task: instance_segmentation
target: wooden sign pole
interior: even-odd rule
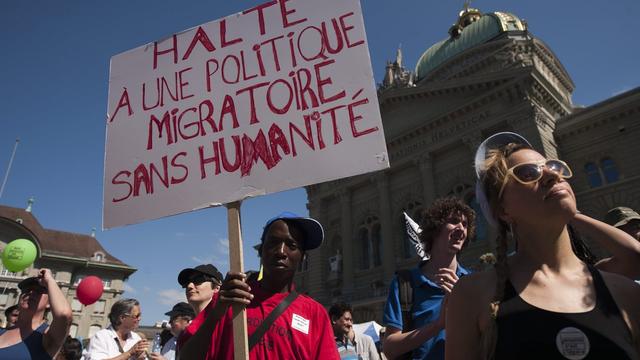
[[[241,234],[240,211],[241,201],[236,201],[226,205],[228,213],[229,254],[230,258],[230,271],[235,272],[244,272],[243,261],[243,247]],[[245,307],[241,305],[233,305],[233,327],[234,349],[234,360],[249,360],[248,342],[248,338]]]

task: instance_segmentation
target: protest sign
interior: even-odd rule
[[[115,56],[111,60],[105,158],[103,228],[109,228],[241,200],[250,197],[383,169],[389,165],[359,0],[279,0],[265,3],[222,19],[206,23]]]

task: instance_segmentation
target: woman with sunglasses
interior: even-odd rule
[[[497,261],[495,270],[470,275],[460,280],[454,289],[449,300],[446,322],[446,359],[638,359],[640,321],[640,288],[629,279],[619,275],[600,271],[580,258],[585,252],[573,250],[568,228],[569,222],[591,236],[597,235],[620,255],[626,256],[621,250],[631,239],[624,233],[603,223],[577,213],[575,196],[567,180],[572,174],[567,164],[559,160],[548,159],[532,149],[525,139],[514,133],[499,133],[484,141],[476,154],[476,170],[478,177],[476,195],[486,218],[498,231]],[[507,257],[507,239],[513,239],[518,245],[514,255]]]
[[[114,303],[108,316],[110,321],[110,326],[95,333],[90,340],[85,357],[86,360],[141,360],[146,359],[146,351],[149,345],[146,339],[142,339],[134,330],[138,328],[142,316],[139,302],[135,299],[121,299]]]
[[[10,329],[0,329],[0,359],[7,360],[49,360],[53,358],[63,345],[72,320],[72,312],[70,306],[49,269],[40,269],[37,277],[29,277],[17,284],[21,292],[18,302],[19,313],[18,319],[14,327]],[[51,311],[53,321],[49,325],[45,320],[47,310]]]

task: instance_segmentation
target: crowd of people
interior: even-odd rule
[[[258,250],[262,271],[249,273],[229,272],[224,277],[212,263],[181,270],[176,280],[185,291],[186,302],[180,302],[167,312],[169,327],[153,343],[137,334],[141,313],[140,303],[134,299],[121,299],[112,305],[109,315],[110,326],[95,333],[83,351],[79,341],[68,336],[72,310],[48,269],[41,269],[39,275],[21,281],[19,304],[5,309],[6,329],[0,330],[0,359],[170,360],[177,359],[232,359],[234,355],[233,309],[246,309],[249,359],[585,359],[640,359],[640,287],[634,280],[640,280],[640,214],[628,207],[616,207],[608,212],[603,222],[581,213],[568,180],[573,175],[570,166],[561,160],[545,158],[518,134],[499,133],[486,139],[478,148],[474,162],[477,176],[476,194],[483,216],[497,234],[494,267],[474,273],[459,263],[458,255],[475,235],[477,213],[460,199],[449,197],[436,200],[420,215],[420,241],[427,256],[413,269],[399,270],[391,282],[383,314],[383,326],[378,340],[354,330],[354,311],[350,303],[338,302],[327,309],[308,295],[296,292],[293,274],[309,252],[323,243],[324,229],[317,220],[285,212],[265,222]],[[611,256],[597,260],[582,238],[587,237],[607,251]],[[45,312],[51,311],[51,323],[45,321]]]

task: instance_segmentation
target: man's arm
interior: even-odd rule
[[[142,354],[146,348],[146,341],[141,339],[136,344],[126,351],[115,356],[111,356],[112,352],[109,351],[108,344],[110,342],[115,342],[116,340],[108,337],[100,332],[98,332],[90,340],[85,359],[90,360],[122,360],[137,359]]]
[[[600,260],[595,266],[604,271],[617,273],[633,280],[640,278],[640,243],[630,235],[619,229],[580,213],[572,220],[571,224],[579,233],[586,236],[595,241],[601,246],[605,248],[613,256]]]
[[[248,305],[253,297],[250,291],[250,287],[245,283],[246,276],[242,273],[235,273],[229,272],[222,284],[217,301],[205,320],[193,336],[192,336],[177,350],[176,359],[193,360],[205,360],[208,351],[211,347],[212,335],[222,317],[227,312],[229,305],[234,304]]]
[[[47,288],[50,307],[53,319],[51,325],[47,330],[43,338],[43,347],[52,358],[59,350],[65,341],[72,319],[72,311],[70,306],[62,292],[58,286],[49,269],[41,269],[39,273],[40,286],[41,285]]]
[[[399,285],[397,277],[391,281],[387,302],[384,311],[384,322],[387,329],[385,338],[383,344],[383,350],[385,355],[390,358],[394,358],[404,353],[414,350],[431,338],[436,336],[444,327],[444,316],[441,315],[439,319],[420,328],[404,333],[402,331],[403,325],[402,313],[399,295]]]

